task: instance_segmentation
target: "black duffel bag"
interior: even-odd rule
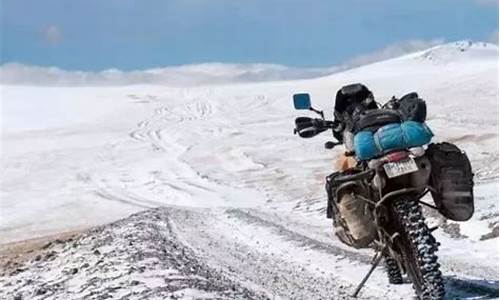
[[[441,143],[430,144],[426,152],[431,164],[431,172],[430,185],[436,190],[432,194],[435,204],[441,214],[447,218],[456,221],[466,221],[470,219],[474,212],[473,181],[473,175],[470,162],[465,152],[461,151],[456,145],[446,142]]]
[[[388,109],[373,109],[369,110],[366,110],[358,114],[353,116],[353,121],[352,132],[355,134],[363,130],[368,130],[374,132],[378,130],[382,126],[393,123],[401,123],[402,121],[401,115],[396,110]]]
[[[416,92],[412,92],[405,95],[399,99],[395,98],[391,99],[385,106],[387,108],[393,109],[398,111],[402,117],[403,121],[408,121],[425,122],[427,114],[427,110],[425,101],[420,98]]]

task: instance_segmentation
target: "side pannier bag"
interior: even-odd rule
[[[369,189],[363,182],[362,177],[354,178],[364,173],[359,169],[351,168],[346,170],[333,173],[326,178],[326,189],[328,197],[327,210],[327,218],[332,218],[335,229],[335,235],[345,244],[355,248],[368,248],[376,236],[376,228],[374,224],[373,217],[368,208],[370,204],[359,198],[361,197],[365,198],[369,197]],[[361,175],[364,176],[372,176],[370,175]]]
[[[470,219],[474,212],[473,181],[473,175],[470,162],[466,154],[453,144],[445,142],[442,143],[430,144],[426,152],[431,164],[431,172],[430,185],[436,190],[432,194],[435,204],[441,214],[447,218],[456,221],[466,221]]]

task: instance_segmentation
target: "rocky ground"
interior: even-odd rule
[[[83,234],[65,239],[59,239],[46,244],[38,250],[31,251],[31,255],[22,255],[5,257],[0,275],[0,298],[5,299],[184,299],[267,299],[263,293],[252,291],[209,267],[197,259],[192,250],[179,243],[173,234],[164,211],[159,210],[135,215],[107,226],[95,228]]]
[[[325,237],[310,228],[302,228],[310,234],[306,237],[293,222],[251,210],[231,209],[213,210],[158,208],[135,214],[112,224],[98,227],[85,232],[66,234],[43,244],[39,241],[30,247],[15,247],[2,252],[0,278],[0,299],[7,299],[353,299],[350,295],[368,267],[371,253],[367,251],[354,251],[331,242]],[[448,299],[498,299],[498,282],[455,276],[446,278]],[[361,294],[360,299],[409,299],[413,294],[410,285],[390,286],[386,281],[383,270],[379,267]],[[445,263],[443,268],[445,275],[450,268],[468,268],[462,265]],[[485,278],[494,276],[494,270],[482,269]]]

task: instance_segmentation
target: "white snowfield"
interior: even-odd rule
[[[149,208],[160,207],[175,208],[170,216],[178,240],[188,246],[209,265],[220,270],[249,289],[274,297],[305,299],[306,295],[313,299],[326,297],[333,287],[310,283],[339,284],[332,291],[344,288],[352,290],[368,269],[370,250],[356,251],[344,246],[333,236],[331,222],[325,215],[324,177],[332,172],[334,159],[342,149],[326,150],[322,145],[332,137],[326,132],[312,139],[301,139],[293,134],[294,118],[301,115],[314,116],[313,112],[293,110],[291,95],[305,91],[311,94],[314,107],[324,109],[327,116],[331,118],[335,92],[343,85],[360,81],[368,86],[380,103],[415,90],[427,102],[428,124],[435,134],[434,141],[452,141],[467,152],[476,175],[476,212],[472,220],[464,223],[447,222],[431,213],[429,222],[444,225],[435,232],[441,244],[439,255],[449,294],[458,297],[498,298],[498,47],[492,44],[460,42],[435,47],[428,50],[314,79],[274,82],[166,86],[152,85],[66,87],[2,85],[2,122],[0,226],[0,244],[23,240],[108,223]],[[408,299],[412,294],[411,285],[389,286],[381,268],[377,271],[362,294],[366,298]],[[246,263],[239,253],[246,253],[252,261]]]

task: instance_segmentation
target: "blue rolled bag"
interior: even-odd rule
[[[354,151],[358,159],[363,160],[368,160],[394,150],[400,150],[420,146],[427,144],[431,141],[433,134],[429,127],[424,122],[408,121],[400,123],[393,123],[383,126],[373,133],[373,132],[366,130],[358,132],[354,137]]]

